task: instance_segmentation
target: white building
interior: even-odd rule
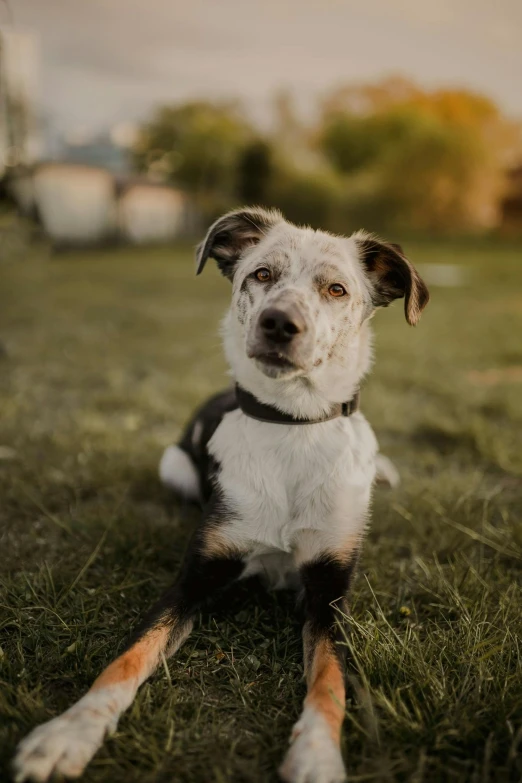
[[[48,237],[58,246],[80,246],[101,244],[115,237],[117,230],[117,209],[114,178],[111,173],[101,168],[89,167],[76,164],[58,163],[47,163],[36,167],[32,176],[35,202],[42,225]]]
[[[118,220],[120,235],[125,241],[134,244],[168,243],[174,240],[186,230],[187,212],[187,202],[185,196],[180,192],[172,188],[143,181],[129,184],[123,188],[118,201]]]

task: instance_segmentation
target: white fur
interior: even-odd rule
[[[282,221],[271,230],[259,243],[244,254],[233,280],[232,302],[223,324],[224,349],[235,379],[262,401],[301,418],[313,418],[324,414],[334,402],[342,402],[351,399],[371,365],[371,334],[369,323],[373,310],[371,303],[371,290],[353,240],[297,227]],[[260,365],[248,357],[248,349],[254,340],[257,319],[262,310],[277,303],[282,298],[295,301],[307,316],[309,350],[302,357],[301,370],[276,378],[267,376]],[[241,285],[260,266],[282,270],[277,283],[270,288],[258,283],[249,287],[253,302],[248,301]],[[335,300],[316,288],[314,277],[326,268],[330,283],[342,283],[349,295]]]
[[[346,774],[341,754],[338,746],[333,740],[327,722],[316,710],[307,705],[294,728],[291,739],[291,746],[279,771],[281,778],[288,783],[340,783],[345,780]]]
[[[132,702],[136,689],[129,684],[120,684],[88,693],[63,714],[36,728],[20,743],[14,765],[16,783],[20,783],[25,780],[46,781],[54,772],[68,777],[78,777],[101,745],[106,735],[116,729],[119,716]]]
[[[196,470],[191,460],[185,451],[176,446],[168,446],[164,452],[159,465],[159,473],[161,481],[172,489],[180,496],[192,500],[198,500],[200,496],[199,478]]]
[[[203,423],[200,421],[196,421],[193,430],[191,440],[194,447],[198,447],[203,431]]]
[[[287,573],[320,553],[342,550],[359,539],[364,531],[374,475],[377,445],[371,429],[364,417],[359,413],[320,424],[300,426],[260,423],[237,410],[226,415],[209,444],[209,451],[221,465],[219,480],[225,500],[235,511],[234,517],[219,529],[235,543],[251,552],[246,574],[266,571],[265,556],[279,552],[291,555],[292,564],[282,558],[281,565]],[[280,576],[286,583],[288,574]]]

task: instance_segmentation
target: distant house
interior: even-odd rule
[[[186,233],[187,211],[187,200],[184,194],[170,187],[143,181],[137,181],[123,186],[118,199],[118,221],[120,236],[126,241],[133,244],[168,243],[172,241],[181,234]]]
[[[30,167],[11,167],[7,187],[20,212],[29,217],[38,218],[45,233],[55,246],[94,246],[117,241],[133,244],[150,244],[169,243],[193,230],[196,219],[195,211],[185,194],[174,188],[143,179],[117,178],[105,168],[61,161],[43,163]]]
[[[56,245],[73,245],[78,246],[99,244],[114,238],[117,232],[117,213],[114,178],[109,172],[101,168],[89,167],[77,164],[59,163],[52,162],[38,165],[33,171],[34,197],[37,211],[45,232]]]

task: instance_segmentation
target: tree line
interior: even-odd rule
[[[429,91],[403,78],[392,78],[373,84],[348,85],[333,90],[319,102],[313,120],[305,122],[297,116],[290,94],[280,94],[274,102],[276,120],[271,132],[261,133],[247,118],[240,104],[197,101],[159,108],[141,128],[132,154],[136,169],[185,189],[194,199],[207,220],[240,202],[279,207],[290,220],[341,232],[363,225],[377,231],[395,230],[434,233],[484,232],[497,228],[501,220],[501,206],[509,170],[522,160],[521,125],[505,117],[491,99],[467,90],[443,89]]]

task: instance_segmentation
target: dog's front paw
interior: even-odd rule
[[[278,772],[285,783],[342,783],[346,778],[346,773],[342,757],[339,748],[332,738],[328,725],[322,716],[314,711],[306,709],[298,723],[295,725],[291,740],[292,744]]]
[[[106,734],[116,728],[116,719],[104,710],[97,710],[94,706],[78,704],[62,715],[34,729],[20,744],[13,764],[16,783],[28,780],[42,782],[48,780],[54,772],[70,778],[79,777],[88,763],[101,745]]]

